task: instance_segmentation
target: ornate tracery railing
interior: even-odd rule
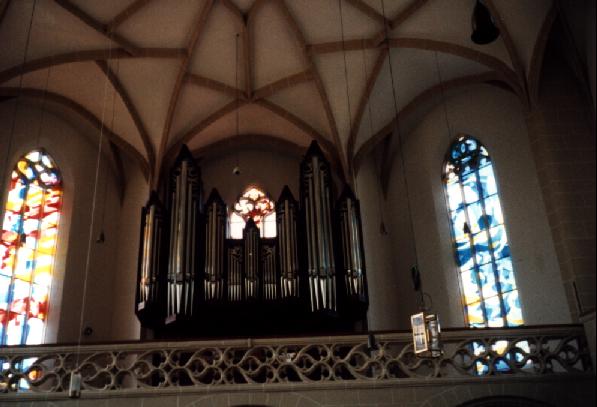
[[[83,392],[111,391],[116,392],[134,389],[193,388],[250,384],[321,383],[380,380],[385,381],[448,378],[478,378],[508,375],[515,377],[524,376],[561,375],[592,372],[590,357],[583,329],[579,326],[555,326],[555,327],[471,330],[452,330],[443,333],[444,355],[436,359],[422,359],[414,356],[410,333],[377,333],[371,347],[371,339],[363,335],[302,338],[287,338],[183,342],[145,342],[121,344],[72,346],[8,347],[0,348],[0,386],[5,392],[28,393],[64,393],[68,391],[71,371],[81,372]]]

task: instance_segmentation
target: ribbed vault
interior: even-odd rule
[[[513,0],[486,0],[502,33],[498,41],[483,47],[470,42],[470,19],[474,0],[253,0],[0,0],[0,97],[50,98],[95,124],[102,123],[115,145],[137,160],[155,183],[163,162],[168,160],[183,142],[196,151],[209,151],[209,147],[246,134],[253,144],[271,143],[273,138],[304,147],[315,138],[349,178],[356,160],[391,133],[394,121],[440,90],[483,82],[501,82],[518,95],[523,103],[531,103],[546,37],[554,15],[552,0],[525,2]]]

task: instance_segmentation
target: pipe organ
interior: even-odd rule
[[[227,238],[228,208],[215,188],[202,206],[200,171],[187,148],[183,147],[172,169],[167,189],[168,207],[163,207],[155,191],[142,211],[141,238],[136,299],[136,313],[144,327],[153,331],[154,338],[182,338],[233,334],[237,335],[297,333],[337,330],[347,331],[359,326],[363,329],[368,302],[359,202],[347,186],[335,203],[330,165],[317,143],[313,141],[300,165],[300,200],[296,200],[286,185],[275,205],[276,237],[261,237],[260,224],[248,213],[241,239]]]

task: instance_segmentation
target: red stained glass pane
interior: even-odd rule
[[[10,289],[11,282],[11,278],[7,276],[4,276],[0,275],[0,309],[6,311],[8,308],[8,302],[9,298],[8,297]]]
[[[25,315],[10,315],[7,322],[5,332],[5,341],[7,345],[17,345],[22,343],[22,336],[23,330],[25,326]]]
[[[242,230],[246,221],[252,218],[256,225],[261,231],[262,237],[276,237],[275,225],[264,226],[264,223],[269,216],[273,214],[273,218],[275,221],[275,203],[267,197],[264,192],[254,187],[250,187],[241,195],[234,206],[234,210],[231,215],[230,219],[231,229],[231,238],[242,238]]]
[[[0,246],[1,265],[0,270],[0,274],[11,276],[13,272],[13,268],[15,260],[16,254],[16,247],[13,245],[11,245],[7,242],[3,242]]]

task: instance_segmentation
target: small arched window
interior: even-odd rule
[[[252,218],[259,229],[261,237],[268,238],[276,237],[276,225],[275,204],[263,191],[253,186],[246,189],[244,193],[239,197],[230,214],[229,222],[230,238],[235,239],[242,239],[246,221]]]
[[[39,344],[43,341],[48,312],[48,301],[56,246],[62,194],[62,183],[58,169],[49,155],[42,150],[34,150],[19,159],[11,174],[5,207],[0,245],[0,344],[5,345],[28,344]]]
[[[521,309],[517,287],[515,281],[510,250],[491,159],[485,147],[473,137],[461,136],[452,145],[449,150],[444,167],[444,182],[451,222],[456,261],[459,267],[460,280],[467,322],[470,327],[489,327],[518,326],[523,324]]]

